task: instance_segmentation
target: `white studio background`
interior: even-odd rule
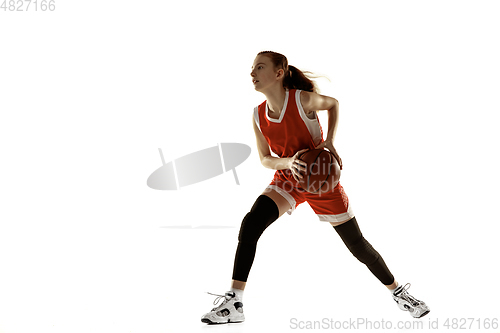
[[[177,332],[210,331],[239,332],[295,330],[290,325],[292,317],[304,322],[332,318],[336,320],[411,321],[411,315],[400,311],[374,276],[350,255],[330,225],[320,223],[306,204],[273,224],[261,238],[245,295],[246,323],[209,327],[200,322],[201,315],[211,309],[213,297],[204,292],[223,293],[229,288],[239,224],[257,196],[272,179],[273,171],[260,166],[251,122],[252,111],[265,97],[253,89],[249,75],[254,56],[263,49],[285,53],[293,66],[329,77],[317,79],[323,93],[339,99],[341,116],[335,145],[344,162],[342,180],[364,235],[382,255],[400,283],[412,282],[411,294],[427,302],[433,311],[422,322],[439,321],[440,329],[447,318],[474,318],[480,321],[498,317],[497,263],[499,220],[495,207],[498,199],[498,97],[500,73],[498,39],[500,28],[496,1],[256,1],[240,2],[218,1],[57,1],[55,12],[0,10],[0,139],[2,143],[0,233],[0,333],[35,332]],[[146,178],[161,165],[159,147],[168,161],[222,142],[240,142],[253,148],[249,159],[238,167],[239,187],[230,172],[177,191],[157,191],[146,187]],[[325,132],[327,120],[325,112],[320,115]]]

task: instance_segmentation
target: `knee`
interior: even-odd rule
[[[240,228],[238,239],[239,242],[251,243],[255,243],[257,242],[259,237],[255,223],[254,224],[255,219],[255,215],[251,212],[250,212],[248,213],[247,213],[242,222]]]
[[[380,255],[362,235],[356,242],[350,244],[346,244],[350,252],[361,262],[368,266],[372,265],[379,259]]]
[[[257,199],[249,213],[247,213],[242,222],[238,238],[239,242],[252,243],[256,243],[265,229],[279,217],[279,211],[277,206],[271,198],[261,195]]]
[[[356,220],[357,219],[353,217],[352,219],[344,223],[334,227],[337,232],[351,253],[360,261],[368,266],[373,264],[380,258],[379,254],[363,236]]]

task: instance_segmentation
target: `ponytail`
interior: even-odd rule
[[[283,85],[285,89],[297,89],[312,92],[317,92],[318,90],[315,82],[308,77],[300,70],[293,66],[288,66],[288,70],[285,75],[285,77],[283,81]],[[305,72],[309,74],[309,72]]]
[[[297,68],[288,64],[287,58],[283,55],[275,52],[269,51],[263,51],[257,54],[260,55],[264,55],[269,57],[274,65],[276,69],[283,69],[285,74],[283,81],[283,87],[286,89],[295,89],[318,93],[319,90],[316,84],[310,77],[313,77],[312,73],[308,72],[303,72]]]

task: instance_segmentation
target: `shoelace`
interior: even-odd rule
[[[216,305],[216,307],[211,310],[214,311],[214,310],[222,305],[224,305],[227,301],[225,295],[214,294],[209,292],[206,293],[215,296],[219,296],[214,300],[213,305]],[[224,299],[224,300],[219,306],[218,302],[222,299]]]
[[[414,306],[418,306],[420,303],[420,301],[415,298],[408,293],[407,290],[410,288],[411,284],[409,283],[407,283],[403,288],[400,294],[402,298],[403,298],[409,302]]]

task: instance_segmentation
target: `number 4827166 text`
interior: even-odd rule
[[[3,0],[0,6],[0,10],[13,12],[15,11],[19,12],[36,11],[54,11],[56,6],[55,5],[55,0]]]

